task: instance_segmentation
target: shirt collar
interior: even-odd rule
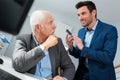
[[[34,35],[33,33],[32,35],[34,40],[37,46],[38,44],[39,46],[39,44]]]
[[[97,20],[94,26],[93,26],[91,31],[95,31],[96,27],[98,23],[98,20]],[[86,26],[85,30],[88,31]]]

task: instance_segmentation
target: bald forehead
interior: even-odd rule
[[[43,20],[46,22],[53,21],[53,18],[51,14],[49,13],[45,13],[43,14],[44,16]]]
[[[47,12],[43,12],[43,16],[46,17],[52,17],[52,15],[51,14]]]

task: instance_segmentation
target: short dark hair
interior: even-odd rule
[[[96,10],[97,12],[95,4],[91,1],[81,1],[77,3],[75,7],[77,8],[75,9],[78,9],[84,6],[88,6],[87,7],[90,12],[90,13],[94,10]]]

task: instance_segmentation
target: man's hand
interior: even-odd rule
[[[44,49],[44,50],[48,50],[50,47],[54,46],[58,43],[58,39],[56,35],[50,35],[47,39],[42,45]]]
[[[46,80],[64,80],[64,78],[58,75],[58,76],[53,77],[55,78],[49,78]]]
[[[66,42],[68,45],[70,50],[74,49],[73,48],[73,40],[77,46],[80,50],[82,50],[84,46],[81,39],[78,37],[72,34],[73,35],[67,35],[66,38]]]
[[[70,50],[74,49],[73,48],[73,36],[71,35],[67,35],[66,38],[66,42],[68,45]]]
[[[74,35],[73,34],[74,41],[79,49],[82,50],[84,46],[81,39],[78,37]]]
[[[53,80],[53,78],[49,78],[46,80]]]
[[[59,76],[56,76],[52,79],[55,80],[64,80],[64,78],[58,75]]]

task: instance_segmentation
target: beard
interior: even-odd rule
[[[87,20],[89,19],[86,20],[86,18],[82,24],[82,20],[81,22],[83,27],[86,27],[91,25],[92,21],[92,19]]]

